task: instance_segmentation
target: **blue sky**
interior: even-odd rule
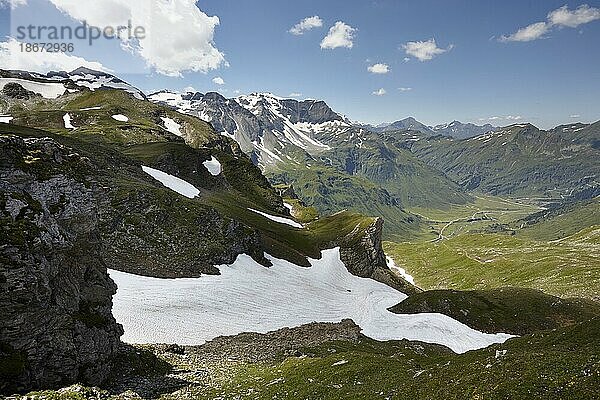
[[[295,92],[303,97],[324,99],[336,110],[355,120],[376,123],[412,116],[429,125],[454,120],[502,125],[526,120],[544,128],[576,121],[591,122],[600,119],[597,95],[600,89],[600,19],[595,18],[600,2],[542,1],[400,1],[396,0],[344,1],[205,0],[196,4],[206,16],[217,16],[220,22],[211,33],[183,18],[178,25],[185,34],[171,47],[169,31],[160,31],[164,53],[156,51],[145,58],[136,53],[123,51],[118,41],[99,41],[92,46],[77,44],[74,54],[90,61],[97,61],[128,81],[146,91],[168,88],[177,90],[192,87],[200,91],[219,91],[228,96],[256,91],[268,91],[285,97]],[[33,21],[37,24],[75,24],[75,19],[94,11],[86,9],[70,10],[72,0],[31,0],[12,11],[12,21]],[[206,62],[188,55],[198,72],[185,71],[185,59],[176,66],[168,64],[184,53],[177,45],[188,45],[186,41],[202,50],[205,42],[214,43],[213,58]],[[320,43],[337,20],[354,29],[351,47],[321,48]],[[406,43],[424,42],[435,38],[437,49],[447,50],[423,62],[406,52]],[[305,17],[318,16],[322,25],[297,36],[288,31]],[[9,35],[8,9],[0,11],[3,37]],[[372,74],[367,68],[377,63],[387,64],[389,73]],[[550,19],[547,14],[566,5],[567,11]],[[541,21],[529,31],[510,37],[520,29]],[[221,86],[212,81],[217,77],[224,79]],[[576,9],[585,4],[590,5],[577,14]]]

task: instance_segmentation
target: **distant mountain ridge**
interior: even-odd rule
[[[62,71],[53,71],[43,74],[32,72],[16,70],[10,71],[4,70],[0,70],[0,79],[4,80],[13,79],[17,79],[35,82],[57,84],[63,84],[65,91],[73,92],[85,88],[91,90],[114,89],[123,90],[131,94],[138,99],[145,100],[146,96],[141,90],[106,72],[98,71],[84,67],[80,67],[70,72]]]
[[[163,91],[149,95],[149,99],[156,103],[168,105],[184,113],[197,116],[211,123],[216,130],[222,134],[234,138],[245,152],[258,164],[264,166],[284,161],[288,152],[295,152],[297,148],[313,154],[328,149],[327,145],[316,139],[315,134],[320,131],[333,131],[350,128],[351,124],[347,119],[332,110],[323,100],[305,100],[285,99],[269,93],[254,93],[229,99],[216,92],[179,94],[173,92]]]
[[[410,143],[410,148],[413,154],[431,166],[443,172],[453,180],[469,191],[475,190],[495,195],[528,196],[544,196],[550,198],[560,198],[572,196],[581,193],[582,198],[593,196],[600,184],[600,121],[593,124],[579,124],[563,125],[547,131],[539,129],[531,124],[517,124],[505,127],[499,130],[465,140],[454,140],[440,136]]]
[[[449,123],[430,126],[420,122],[413,117],[409,117],[390,123],[384,123],[376,125],[360,125],[366,128],[378,132],[388,132],[402,130],[409,130],[418,131],[427,135],[439,135],[448,136],[457,139],[464,139],[480,135],[492,131],[499,129],[491,124],[479,125],[471,123],[465,123],[455,120]]]

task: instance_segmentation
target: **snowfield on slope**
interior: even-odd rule
[[[200,192],[197,188],[188,182],[184,180],[156,169],[146,166],[142,166],[142,170],[160,182],[166,187],[184,196],[189,198],[193,198],[197,196]]]
[[[400,274],[406,280],[413,285],[415,285],[414,278],[414,277],[408,274],[405,269],[397,266],[392,258],[388,256],[386,256],[386,263],[389,269]]]
[[[281,328],[301,325],[315,321],[326,322],[338,322],[345,318],[351,318],[362,328],[365,335],[377,340],[408,339],[444,345],[459,353],[503,342],[512,336],[505,334],[487,334],[476,331],[445,315],[429,313],[406,315],[393,314],[386,309],[404,300],[407,296],[385,285],[370,279],[357,277],[349,273],[340,259],[339,248],[323,250],[321,260],[310,260],[311,268],[302,267],[268,256],[273,263],[271,268],[263,267],[246,255],[240,255],[233,264],[218,266],[221,276],[203,276],[199,278],[165,279],[146,277],[110,270],[110,275],[119,288],[113,299],[113,313],[119,323],[123,324],[125,333],[122,339],[130,343],[175,343],[187,345],[200,344],[221,335],[233,335],[250,331],[263,333]]]
[[[255,209],[249,208],[248,209],[248,210],[254,212],[263,216],[266,218],[275,222],[302,229],[303,225],[291,219],[272,215]]]
[[[6,84],[11,83],[16,83],[20,85],[25,89],[32,92],[39,94],[45,98],[49,98],[53,99],[58,97],[64,93],[66,89],[62,83],[45,83],[15,78],[0,78],[0,90],[2,90]]]

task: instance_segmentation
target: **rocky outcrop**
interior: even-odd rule
[[[358,241],[353,239],[353,234],[337,243],[340,247],[340,258],[347,268],[350,273],[359,277],[370,278],[390,286],[408,295],[419,292],[420,290],[389,269],[386,262],[386,257],[382,247],[382,236],[384,221],[382,218],[376,218],[371,225],[367,227]]]
[[[118,347],[122,328],[111,315],[112,297],[116,290],[114,282],[108,276],[98,232],[98,215],[94,199],[95,184],[85,178],[90,164],[69,149],[48,138],[36,138],[24,139],[9,135],[1,135],[0,143],[0,316],[0,392],[12,392],[41,387],[48,388],[76,381],[97,385],[109,375],[109,360]]]
[[[297,355],[303,349],[334,341],[340,341],[356,343],[365,336],[360,335],[361,329],[353,320],[345,319],[337,323],[312,323],[291,328],[285,328],[263,334],[257,333],[243,333],[233,336],[226,336],[218,337],[200,346],[188,346],[180,348],[180,352],[186,352],[190,358],[198,358],[204,360],[233,360],[245,362],[261,362],[274,360],[282,355],[291,356]]]
[[[326,122],[339,121],[344,121],[343,117],[335,112],[322,100],[307,100],[299,101],[292,99],[285,99],[280,100],[282,112],[293,123],[304,122],[312,124],[321,124]]]
[[[357,276],[364,277],[369,277],[379,268],[387,268],[386,263],[385,255],[382,248],[382,240],[381,236],[384,222],[382,218],[376,218],[372,224],[365,230],[361,238],[356,244],[345,247],[346,245],[342,244],[340,251],[341,260],[347,265],[350,272]]]
[[[40,96],[35,93],[31,91],[26,90],[23,86],[19,84],[14,82],[10,82],[5,85],[2,89],[2,94],[10,98],[25,100],[29,100],[31,97]]]

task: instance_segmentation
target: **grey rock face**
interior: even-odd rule
[[[292,99],[284,99],[280,101],[283,113],[292,123],[303,122],[314,124],[318,124],[335,121],[343,121],[342,117],[331,109],[323,100],[309,100],[299,101]]]
[[[387,268],[385,257],[382,247],[382,242],[381,235],[384,222],[382,218],[377,218],[372,225],[368,227],[360,240],[356,245],[348,247],[342,246],[340,250],[341,259],[346,265],[351,273],[357,276],[364,277],[371,277],[374,272],[377,268]]]
[[[349,272],[359,277],[370,278],[394,288],[408,295],[422,291],[414,286],[401,277],[393,273],[387,266],[385,254],[382,247],[382,234],[384,222],[383,218],[377,218],[364,232],[358,243],[345,243],[342,241],[336,245],[340,245],[340,257],[346,266]]]
[[[82,177],[88,167],[86,161],[51,139],[23,139],[8,135],[1,135],[0,143],[0,316],[0,392],[11,392],[43,387],[54,387],[75,381],[80,381],[95,385],[101,383],[109,373],[108,361],[116,350],[123,331],[111,314],[112,298],[117,288],[107,274],[97,227],[98,216],[93,193],[96,187]]]
[[[315,141],[317,134],[307,127],[299,127],[294,124],[303,123],[309,126],[326,123],[332,123],[331,130],[347,129],[350,125],[342,116],[332,110],[323,100],[307,100],[283,99],[267,93],[257,93],[228,99],[215,92],[203,93],[189,93],[180,97],[185,104],[164,102],[159,94],[149,95],[150,100],[179,108],[181,112],[196,116],[211,123],[215,130],[235,138],[241,148],[255,163],[263,166],[283,161],[287,155],[305,152],[312,154],[322,151],[326,146]],[[323,139],[327,140],[332,132],[328,132]]]
[[[27,90],[17,83],[12,82],[5,85],[2,90],[2,93],[8,97],[16,99],[27,100],[37,95],[35,93]]]

